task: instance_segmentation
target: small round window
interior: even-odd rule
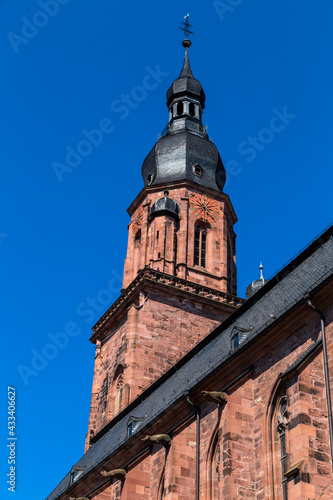
[[[201,166],[200,165],[196,165],[194,166],[193,167],[193,171],[195,175],[201,177],[203,174],[203,170]]]

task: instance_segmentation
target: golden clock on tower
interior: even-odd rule
[[[211,223],[212,222],[217,222],[221,214],[219,204],[214,200],[205,195],[201,195],[193,193],[190,198],[190,207],[196,218],[205,222]]]

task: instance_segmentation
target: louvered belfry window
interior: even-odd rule
[[[205,228],[201,226],[197,226],[195,230],[195,234],[194,257],[194,265],[197,265],[202,267],[206,267],[206,240],[207,232]]]

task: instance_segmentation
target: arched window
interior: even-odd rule
[[[164,479],[165,481],[164,472],[163,475],[161,479],[160,487],[159,492],[159,497],[158,495],[159,500],[163,500],[165,492]]]
[[[124,373],[123,366],[119,365],[116,370],[113,381],[113,385],[114,403],[114,415],[116,415],[120,411],[122,400],[123,391],[124,379]]]
[[[222,493],[223,485],[223,479],[222,446],[221,440],[222,434],[221,420],[222,412],[222,407],[219,405],[217,418],[215,426],[211,435],[211,438],[208,446],[207,457],[207,495],[207,500],[221,500],[223,497]]]
[[[288,485],[287,478],[285,475],[288,469],[288,460],[286,442],[286,429],[288,421],[287,416],[287,398],[285,394],[280,400],[278,409],[277,414],[277,426],[276,428],[279,435],[280,447],[280,460],[281,466],[282,488],[283,500],[288,500]]]
[[[120,373],[117,379],[117,390],[121,388],[123,385],[123,373]]]
[[[212,444],[210,452],[209,467],[209,478],[210,482],[209,495],[209,500],[220,500],[219,492],[220,470],[220,445],[218,437],[218,431],[216,431]]]
[[[269,454],[269,467],[270,473],[267,479],[274,494],[278,499],[288,500],[288,478],[285,476],[289,465],[288,442],[288,414],[287,410],[288,406],[287,391],[286,381],[279,377],[273,389],[267,409],[267,423]]]
[[[180,116],[183,114],[183,109],[184,107],[182,102],[179,102],[177,105],[177,115]]]
[[[139,229],[135,235],[135,248],[139,248],[140,247],[141,239],[141,228],[140,231]]]
[[[169,449],[167,448],[165,448],[165,454],[163,467],[159,482],[158,490],[158,494],[157,496],[158,500],[162,500],[164,499],[166,494],[165,475],[166,465],[168,457]]]
[[[206,267],[206,248],[207,232],[207,228],[203,226],[198,224],[195,228],[194,254],[194,264],[202,267]]]
[[[194,103],[190,103],[189,106],[189,112],[190,116],[194,117],[195,115],[195,107]]]

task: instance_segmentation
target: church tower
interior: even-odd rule
[[[91,341],[96,344],[96,353],[89,426],[86,444],[86,450],[108,429],[113,418],[191,349],[215,327],[231,314],[243,301],[237,297],[234,225],[237,219],[228,195],[224,193],[225,171],[220,155],[202,123],[202,116],[205,105],[205,94],[199,81],[194,78],[191,70],[188,53],[191,42],[186,38],[183,42],[186,57],[180,75],[167,91],[168,125],[142,164],[143,188],[127,210],[132,220],[128,227],[128,244],[121,295],[94,326]]]

